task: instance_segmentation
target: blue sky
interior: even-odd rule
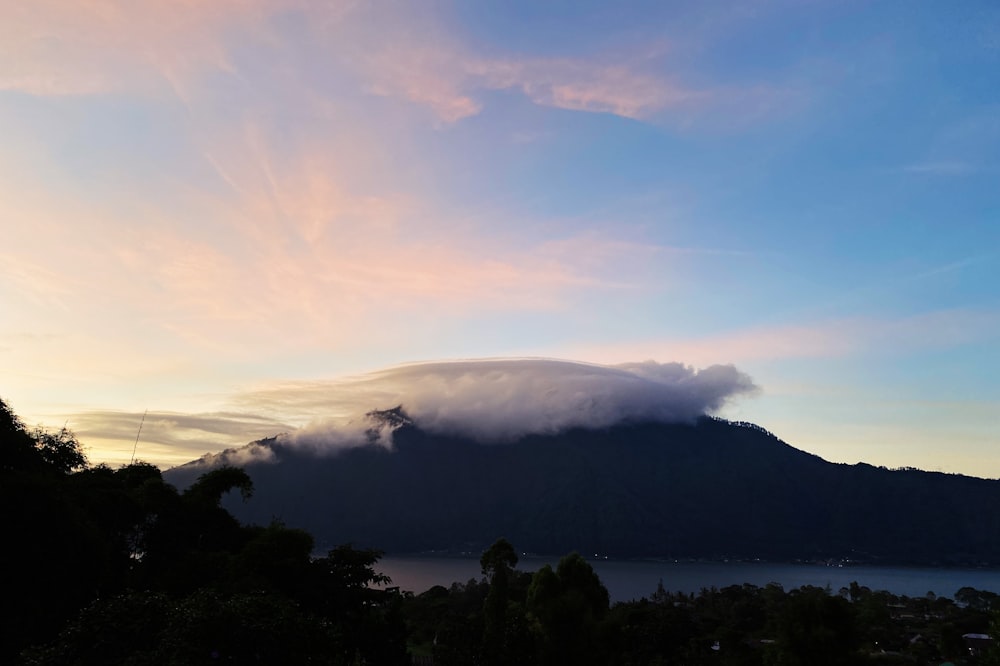
[[[0,186],[0,393],[27,422],[75,428],[95,461],[128,461],[138,420],[148,408],[143,457],[164,466],[328,415],[283,408],[274,391],[341,381],[411,361],[538,356],[607,365],[652,360],[701,367],[730,363],[751,376],[761,392],[729,402],[721,414],[760,423],[792,444],[829,459],[1000,477],[1000,25],[995,2],[389,3],[229,0],[214,2],[16,2],[0,11]]]

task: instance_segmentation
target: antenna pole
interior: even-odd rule
[[[133,464],[134,462],[136,451],[142,427],[144,423],[145,418],[148,411],[148,407],[144,412],[138,430],[134,445],[131,459],[129,465]]]

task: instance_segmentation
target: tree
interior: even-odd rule
[[[243,469],[230,466],[223,466],[200,475],[202,476],[184,492],[184,498],[189,501],[218,507],[224,494],[235,489],[239,489],[242,499],[245,501],[251,498],[253,493],[253,482]]]
[[[23,423],[4,400],[0,398],[0,473],[22,472],[37,465],[39,461],[31,438],[26,431]]]
[[[990,666],[1000,666],[1000,610],[996,610],[991,613],[988,634],[992,640],[991,644],[983,651],[981,662],[985,665]]]
[[[986,611],[992,608],[998,598],[997,594],[989,591],[981,590],[968,586],[959,589],[955,594],[954,600],[960,604],[976,610]]]
[[[64,427],[55,433],[51,433],[38,426],[31,434],[36,449],[41,460],[54,472],[66,474],[86,468],[88,463],[80,444],[73,432]]]
[[[335,624],[345,658],[357,658],[364,662],[389,665],[409,663],[406,648],[406,629],[401,610],[402,597],[395,588],[379,589],[392,581],[374,568],[383,552],[373,549],[356,549],[350,544],[342,544],[329,551],[326,557],[314,559],[310,566],[309,591],[300,597],[305,606]]]
[[[276,591],[292,597],[298,596],[312,584],[309,579],[314,540],[310,534],[302,530],[288,528],[276,520],[266,527],[248,527],[244,530],[250,537],[234,556],[227,570],[227,575],[223,583],[226,588],[234,591],[253,590],[263,590]]]
[[[602,642],[598,631],[609,609],[609,594],[592,567],[576,552],[561,558],[555,571],[547,564],[535,573],[528,594],[528,610],[540,642],[540,656],[542,664],[600,664],[600,649]]]
[[[777,624],[777,645],[774,653],[776,666],[839,666],[854,663],[858,644],[858,637],[854,614],[848,601],[838,596],[832,596],[822,588],[806,586],[793,591],[789,594]]]
[[[5,544],[0,550],[0,568],[7,576],[0,606],[0,614],[6,618],[0,625],[0,662],[4,662],[26,645],[52,636],[65,621],[93,598],[107,560],[108,548],[95,526],[94,518],[81,503],[70,481],[75,474],[69,474],[87,465],[76,436],[65,428],[53,434],[38,428],[30,432],[4,401],[0,400],[0,503],[5,509]],[[70,557],[73,566],[66,566]]]
[[[222,580],[233,558],[252,536],[230,513],[220,506],[222,495],[237,488],[244,497],[249,497],[254,489],[249,477],[241,468],[223,467],[203,474],[181,496],[170,485],[162,484],[168,491],[159,498],[154,520],[142,527],[143,555],[142,566],[137,568],[136,584],[179,596],[190,593],[201,587],[213,585]]]
[[[516,552],[511,544],[504,538],[500,538],[482,554],[480,561],[483,573],[489,580],[489,591],[484,603],[484,617],[483,654],[485,663],[489,665],[498,665],[507,663],[508,653],[506,637],[507,629],[507,614],[510,592],[510,579],[518,560]]]
[[[40,473],[65,474],[83,469],[87,466],[87,459],[78,440],[72,431],[65,427],[53,434],[39,427],[29,431],[5,401],[0,398],[0,472],[36,474]]]

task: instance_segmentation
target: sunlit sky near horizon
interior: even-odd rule
[[[831,460],[1000,477],[1000,2],[774,0],[758,2],[320,2],[305,0],[35,0],[0,5],[0,394],[27,423],[75,429],[93,462],[128,462],[140,419],[148,409],[137,457],[167,466],[327,416],[304,408],[303,391],[334,390],[348,378],[414,361],[480,358],[557,358],[605,365],[651,360],[692,365],[734,364],[762,389],[729,402],[721,415],[762,425],[793,445]]]

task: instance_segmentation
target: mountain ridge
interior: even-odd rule
[[[630,423],[597,430],[577,428],[553,435],[529,435],[507,444],[481,445],[464,438],[424,432],[398,409],[384,412],[392,429],[392,448],[371,441],[324,456],[277,438],[248,445],[268,452],[243,465],[256,485],[255,497],[244,505],[229,499],[227,506],[242,521],[266,523],[274,519],[311,531],[321,543],[353,542],[398,553],[431,551],[479,552],[501,534],[524,551],[543,553],[577,551],[619,557],[660,557],[766,559],[830,559],[890,563],[948,564],[1000,564],[1000,522],[985,509],[1000,504],[1000,481],[939,473],[831,463],[788,444],[757,425],[704,417],[691,424]],[[164,473],[170,482],[187,483],[207,465],[187,465]],[[217,457],[217,464],[238,457],[236,453]]]

